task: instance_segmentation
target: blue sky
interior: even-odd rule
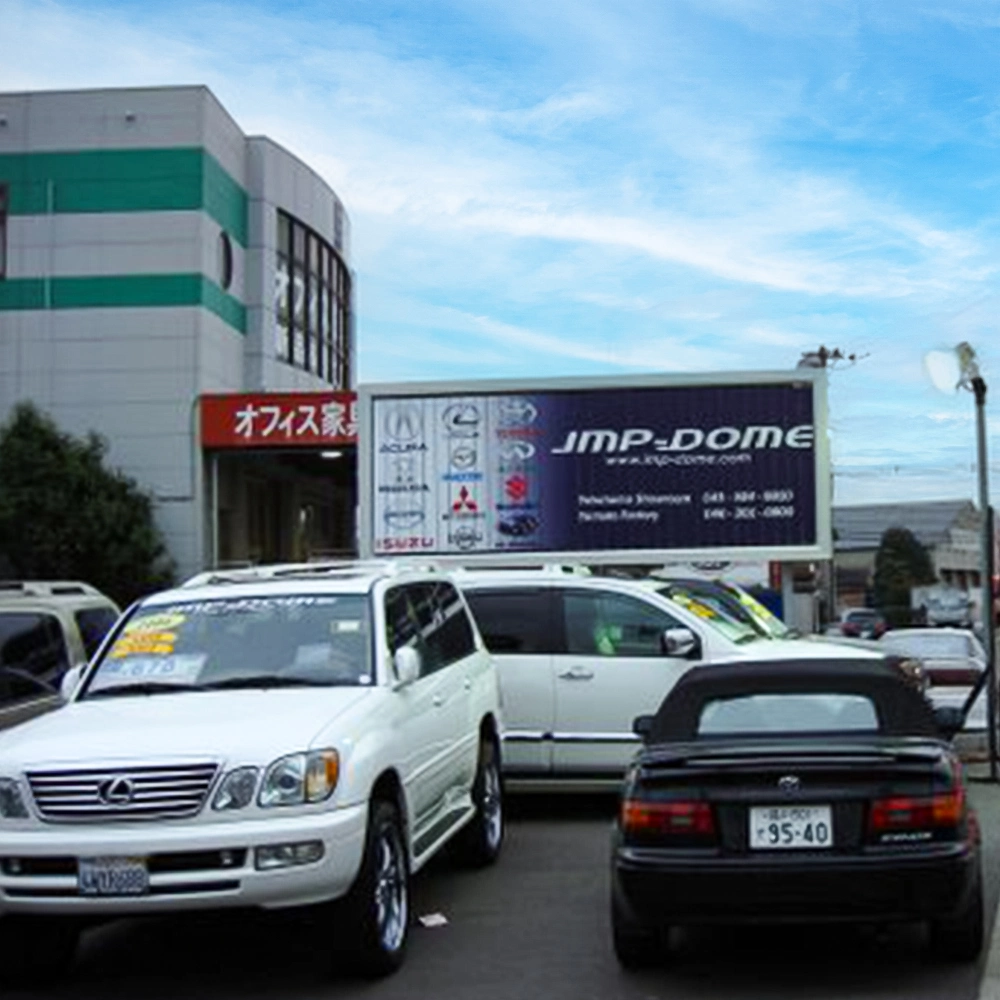
[[[1000,488],[1000,158],[1000,2],[816,2],[792,0],[462,0],[239,3],[35,2],[0,0],[0,90],[206,82],[247,132],[268,134],[314,165],[341,195],[352,218],[361,381],[793,368],[802,352],[824,344],[864,356],[857,364],[830,373],[836,503],[975,495],[972,397],[937,393],[922,370],[924,352],[969,339],[995,382],[990,423],[994,493]]]

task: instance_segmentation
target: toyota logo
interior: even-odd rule
[[[102,781],[98,787],[98,796],[102,802],[108,805],[121,807],[129,805],[133,800],[135,793],[135,787],[133,781],[126,777],[119,777]]]
[[[778,787],[787,794],[791,794],[800,790],[801,782],[798,776],[794,775],[785,775],[778,779]]]

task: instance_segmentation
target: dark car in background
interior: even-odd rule
[[[635,720],[644,744],[625,777],[612,851],[612,923],[616,955],[626,968],[652,964],[667,957],[670,926],[709,922],[929,922],[931,947],[945,959],[971,961],[980,954],[983,934],[979,827],[968,804],[959,760],[945,739],[961,722],[954,708],[937,711],[887,664],[869,661],[788,660],[696,666],[678,681],[655,714]]]

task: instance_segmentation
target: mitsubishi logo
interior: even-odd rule
[[[135,789],[132,779],[125,777],[118,777],[102,781],[97,788],[98,796],[102,802],[108,805],[121,807],[129,805],[134,799]]]
[[[463,511],[476,512],[479,506],[466,486],[462,486],[459,492],[458,497],[452,504],[452,510],[457,513]]]

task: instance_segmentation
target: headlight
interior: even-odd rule
[[[24,819],[30,817],[22,797],[18,783],[14,779],[1,778],[0,783],[0,817],[7,819]]]
[[[216,810],[236,810],[244,808],[252,801],[259,773],[258,769],[254,767],[242,767],[228,773],[221,782],[213,800],[212,808]]]
[[[263,780],[258,800],[261,807],[285,806],[322,801],[329,797],[335,789],[339,774],[339,758],[336,750],[321,750],[289,755],[274,762],[268,767]]]

